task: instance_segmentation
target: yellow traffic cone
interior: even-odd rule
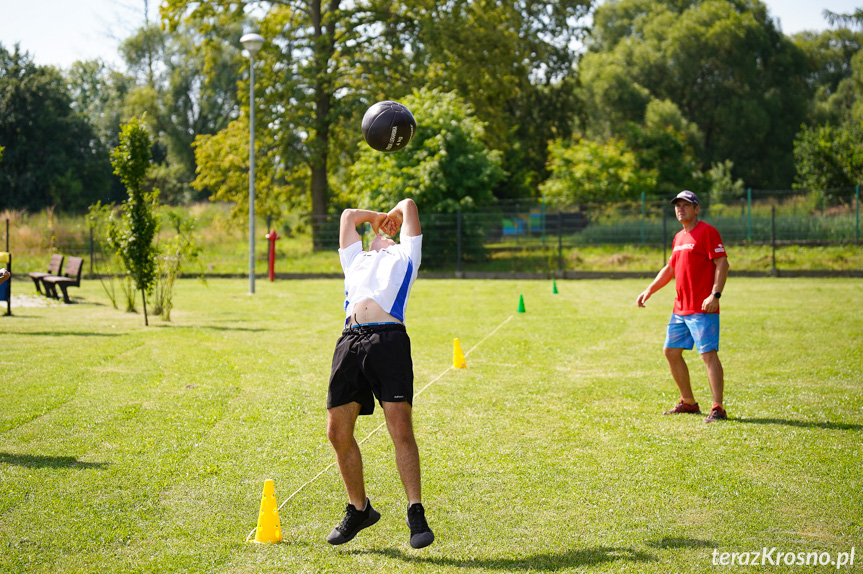
[[[466,368],[466,363],[464,355],[462,351],[460,343],[458,338],[455,338],[453,348],[453,367],[457,369],[462,369]]]
[[[261,543],[276,543],[282,541],[282,535],[278,513],[273,480],[269,479],[265,481],[261,502],[259,515],[254,542]]]

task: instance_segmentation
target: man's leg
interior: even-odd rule
[[[381,402],[385,414],[387,427],[394,444],[398,471],[410,505],[421,502],[421,479],[419,455],[412,424],[412,408],[408,402]]]
[[[664,353],[667,360],[673,377],[678,387],[682,401],[690,406],[696,403],[691,387],[689,370],[683,356],[684,348],[668,347],[664,347]]]
[[[328,409],[327,428],[328,437],[335,451],[340,472],[343,479],[350,502],[356,509],[361,510],[366,506],[366,495],[364,486],[363,465],[359,446],[354,437],[355,423],[361,408],[359,403],[354,402]]]
[[[722,406],[723,401],[724,383],[724,370],[718,355],[717,351],[713,350],[702,354],[701,356],[706,366],[707,370],[708,380],[711,388],[713,399],[713,405]]]

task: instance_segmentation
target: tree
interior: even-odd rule
[[[148,193],[144,189],[144,181],[150,165],[152,141],[141,120],[134,118],[122,127],[119,146],[113,150],[111,157],[115,172],[126,186],[129,195],[127,200],[123,202],[120,222],[113,220],[109,230],[109,240],[122,262],[136,289],[141,291],[146,326],[148,322],[146,302],[146,294],[152,291],[155,281],[155,250],[152,242],[158,227],[158,221],[153,212],[153,208],[158,196],[158,189]]]
[[[663,101],[652,100],[647,106],[643,123],[629,122],[624,130],[624,139],[629,149],[633,152],[642,171],[656,173],[656,187],[648,192],[651,196],[667,198],[676,194],[682,189],[700,189],[704,183],[699,157],[695,150],[700,143],[700,133],[696,126],[684,118],[675,104],[667,100]]]
[[[858,185],[863,179],[863,121],[861,123],[837,127],[828,125],[815,128],[805,128],[800,134],[795,142],[795,153],[797,172],[795,187],[805,189],[821,191],[828,196],[838,196],[846,188]]]
[[[120,50],[134,82],[125,99],[125,111],[128,118],[134,115],[146,117],[150,130],[155,136],[155,163],[148,176],[161,189],[164,200],[170,203],[180,203],[201,197],[189,186],[196,172],[193,142],[197,136],[217,133],[237,116],[237,86],[239,47],[229,44],[207,45],[193,27],[182,25],[171,31],[163,30],[157,25],[147,23],[121,44]],[[240,26],[236,25],[224,32],[233,36],[240,35]]]
[[[571,90],[557,88],[571,72],[572,53],[569,41],[583,32],[572,20],[588,12],[587,0],[544,1],[512,4],[489,2],[445,3],[416,0],[370,0],[363,2],[307,0],[221,0],[207,3],[199,0],[167,0],[161,12],[171,28],[185,22],[207,39],[219,38],[218,30],[259,15],[256,28],[267,40],[258,55],[256,76],[257,134],[267,130],[275,147],[263,150],[287,177],[281,184],[292,196],[308,202],[314,219],[326,218],[332,193],[330,178],[351,163],[361,141],[358,128],[364,110],[376,100],[402,98],[415,86],[439,87],[445,92],[455,90],[476,109],[479,118],[490,126],[485,136],[488,147],[506,146],[514,162],[527,157],[527,168],[518,168],[518,177],[532,185],[543,175],[546,141],[557,127],[565,134],[571,125]],[[240,101],[246,101],[247,85],[240,86]],[[518,183],[512,193],[523,193],[526,184]]]
[[[808,125],[839,125],[852,119],[853,108],[863,92],[863,55],[863,32],[857,32],[844,28],[819,32],[801,32],[793,37],[794,42],[806,55],[808,66],[806,79],[811,99],[811,105],[807,120]]]
[[[807,111],[806,62],[803,53],[777,29],[760,0],[609,0],[597,9],[587,52],[578,65],[586,109],[585,133],[590,137],[616,136],[627,121],[640,122],[648,103],[653,99],[673,101],[686,119],[698,127],[703,138],[699,147],[703,166],[731,158],[737,175],[753,186],[767,188],[786,188],[793,179],[793,139]]]
[[[406,35],[410,48],[407,55],[415,74],[414,84],[456,93],[471,105],[477,118],[486,125],[484,140],[489,148],[503,151],[503,167],[507,174],[495,191],[498,197],[522,197],[536,194],[536,185],[546,177],[545,167],[548,142],[554,138],[570,138],[575,117],[580,108],[574,93],[574,65],[577,54],[572,45],[584,38],[586,30],[580,23],[591,7],[591,0],[540,0],[532,2],[503,2],[480,0],[469,2],[404,2],[416,22],[413,34]]]
[[[71,101],[71,109],[76,113],[86,118],[98,139],[98,144],[107,159],[110,150],[118,146],[121,126],[127,118],[124,107],[127,96],[133,86],[132,78],[110,67],[100,60],[76,61],[64,74]],[[110,180],[110,188],[102,199],[111,203],[122,201],[126,194],[122,182],[114,175]]]
[[[641,193],[651,193],[656,185],[656,170],[642,170],[635,154],[620,140],[610,139],[605,144],[576,137],[572,144],[557,140],[549,145],[549,168],[552,175],[539,186],[545,198],[559,205],[572,205],[580,203],[624,201],[637,199]]]
[[[53,205],[62,210],[78,210],[105,196],[110,188],[110,167],[107,149],[103,147],[84,115],[74,113],[64,77],[54,68],[35,65],[28,53],[21,53],[17,45],[12,53],[0,45],[0,140],[6,148],[4,161],[0,168],[0,204],[7,208],[37,210]]]

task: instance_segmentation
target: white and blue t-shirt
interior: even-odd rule
[[[416,278],[421,261],[422,235],[412,237],[402,236],[400,243],[378,251],[362,251],[362,242],[358,241],[343,249],[339,249],[340,261],[345,274],[345,299],[344,306],[347,319],[353,314],[354,304],[368,299],[374,300],[388,313],[400,321],[404,322],[406,304],[413,284]]]

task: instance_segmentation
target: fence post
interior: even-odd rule
[[[775,204],[771,206],[772,218],[772,268],[771,272],[773,276],[778,275],[778,273],[776,262],[776,209]]]
[[[541,232],[542,244],[544,247],[546,243],[545,230],[546,232],[545,211],[545,204],[544,197],[541,197]]]
[[[457,212],[457,256],[456,277],[461,279],[462,275],[462,213],[459,209]]]
[[[667,254],[667,206],[663,204],[662,211],[662,234],[663,256],[663,261],[662,265],[663,267],[668,263]]]
[[[643,246],[645,243],[645,193],[643,190],[641,193],[641,242]]]
[[[752,201],[751,188],[747,188],[747,226],[747,239],[751,244],[752,238]]]
[[[860,238],[860,187],[859,183],[856,187],[855,195],[856,213],[856,239],[859,244]],[[7,236],[8,238],[8,231]]]
[[[562,212],[560,209],[558,212],[558,271],[562,273],[563,271],[563,266],[562,243]]]
[[[94,233],[92,225],[90,228],[89,246],[90,256],[89,258],[90,260],[90,277],[93,278],[94,276]]]

